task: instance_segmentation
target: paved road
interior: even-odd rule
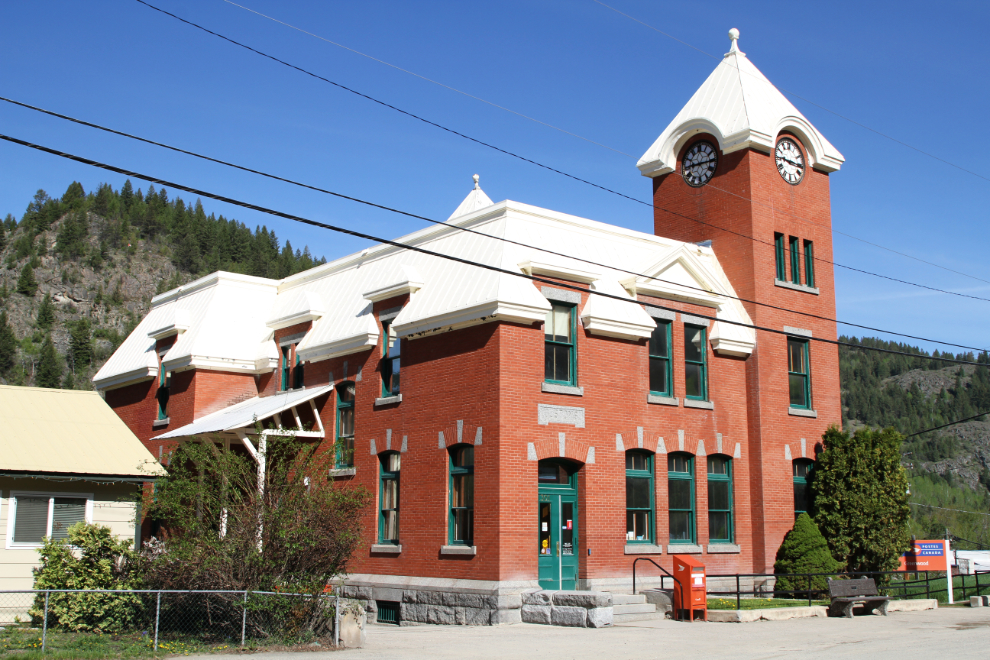
[[[919,612],[895,612],[886,617],[875,615],[852,618],[804,619],[774,622],[738,623],[682,623],[664,620],[621,624],[610,628],[594,630],[520,624],[497,627],[428,626],[401,627],[369,626],[367,647],[334,653],[319,652],[302,654],[258,654],[251,658],[270,660],[323,660],[450,660],[510,658],[618,660],[628,658],[702,658],[721,655],[736,660],[795,657],[841,659],[849,658],[913,660],[937,660],[941,658],[990,660],[990,608],[963,607]],[[214,660],[219,656],[196,656]]]

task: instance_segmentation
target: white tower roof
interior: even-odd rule
[[[844,161],[843,157],[825,138],[748,59],[737,47],[739,32],[734,28],[729,32],[731,48],[722,61],[639,161],[637,166],[645,177],[656,177],[675,170],[678,151],[691,136],[704,132],[715,135],[724,154],[748,148],[772,153],[777,135],[784,129],[794,132],[807,145],[809,163],[816,169],[826,172],[837,171]]]
[[[485,207],[492,206],[493,202],[479,186],[479,174],[473,175],[474,185],[473,189],[459,205],[448,219],[448,221],[460,216],[468,214]]]

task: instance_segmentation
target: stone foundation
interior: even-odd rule
[[[607,592],[579,591],[552,591],[540,590],[522,594],[522,606],[521,611],[522,621],[528,623],[574,627],[584,627],[599,628],[612,625],[613,618],[612,595]]]

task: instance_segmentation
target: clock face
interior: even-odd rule
[[[701,187],[710,181],[716,169],[718,157],[715,147],[707,141],[699,141],[690,147],[683,157],[682,164],[682,177],[691,187]]]
[[[782,138],[777,144],[775,151],[775,160],[778,171],[783,179],[792,185],[796,185],[802,180],[805,169],[805,162],[803,154],[800,148],[795,141],[789,138]]]

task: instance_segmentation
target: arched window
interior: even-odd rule
[[[399,544],[399,514],[400,492],[400,473],[401,455],[395,451],[382,453],[380,457],[380,507],[379,540],[381,544]]]
[[[473,545],[474,485],[474,447],[470,445],[458,445],[450,449],[450,505],[449,544],[454,545]]]
[[[354,467],[353,459],[354,453],[354,416],[355,384],[351,382],[344,382],[337,387],[336,459],[336,469]]]
[[[734,534],[732,508],[732,460],[728,456],[720,455],[708,456],[707,463],[708,499],[709,543],[732,543]]]
[[[625,453],[627,522],[626,543],[651,543],[655,542],[654,525],[654,458],[651,453],[639,450],[630,450]]]
[[[670,544],[691,544],[695,543],[694,466],[694,456],[684,453],[673,453],[668,455],[668,499]]]
[[[810,494],[808,486],[808,478],[812,472],[814,463],[809,459],[794,459],[793,465],[794,501],[795,519],[802,513],[808,512],[810,508]]]

